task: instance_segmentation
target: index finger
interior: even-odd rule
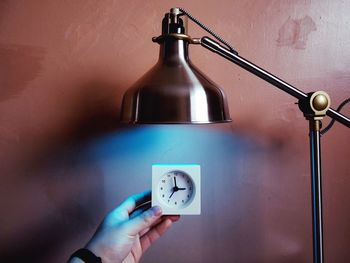
[[[119,212],[126,212],[130,215],[136,208],[145,204],[146,203],[151,201],[151,190],[148,190],[141,193],[135,194],[129,197],[123,202],[114,210],[117,210]]]

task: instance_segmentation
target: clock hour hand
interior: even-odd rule
[[[179,190],[186,190],[186,188],[176,188]]]
[[[174,177],[174,180],[175,188],[177,188],[176,177]]]

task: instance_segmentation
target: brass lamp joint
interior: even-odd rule
[[[309,93],[307,98],[299,101],[299,107],[302,111],[303,112],[306,119],[310,120],[314,120],[315,125],[314,129],[319,130],[320,128],[320,121],[325,117],[326,113],[330,107],[330,103],[331,101],[329,96],[326,92],[322,91],[316,91],[318,92]]]

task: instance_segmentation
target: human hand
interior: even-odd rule
[[[92,238],[85,247],[95,254],[95,255],[101,257],[103,263],[134,263],[138,262],[145,251],[149,248],[151,244],[164,234],[174,222],[178,220],[181,216],[161,216],[162,212],[160,207],[154,207],[150,208],[151,192],[147,191],[142,193],[131,196],[109,213],[108,213]]]

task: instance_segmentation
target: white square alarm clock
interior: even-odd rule
[[[196,164],[156,164],[152,166],[152,206],[156,205],[161,207],[164,215],[199,215],[201,212],[201,199],[200,176],[200,165]]]

